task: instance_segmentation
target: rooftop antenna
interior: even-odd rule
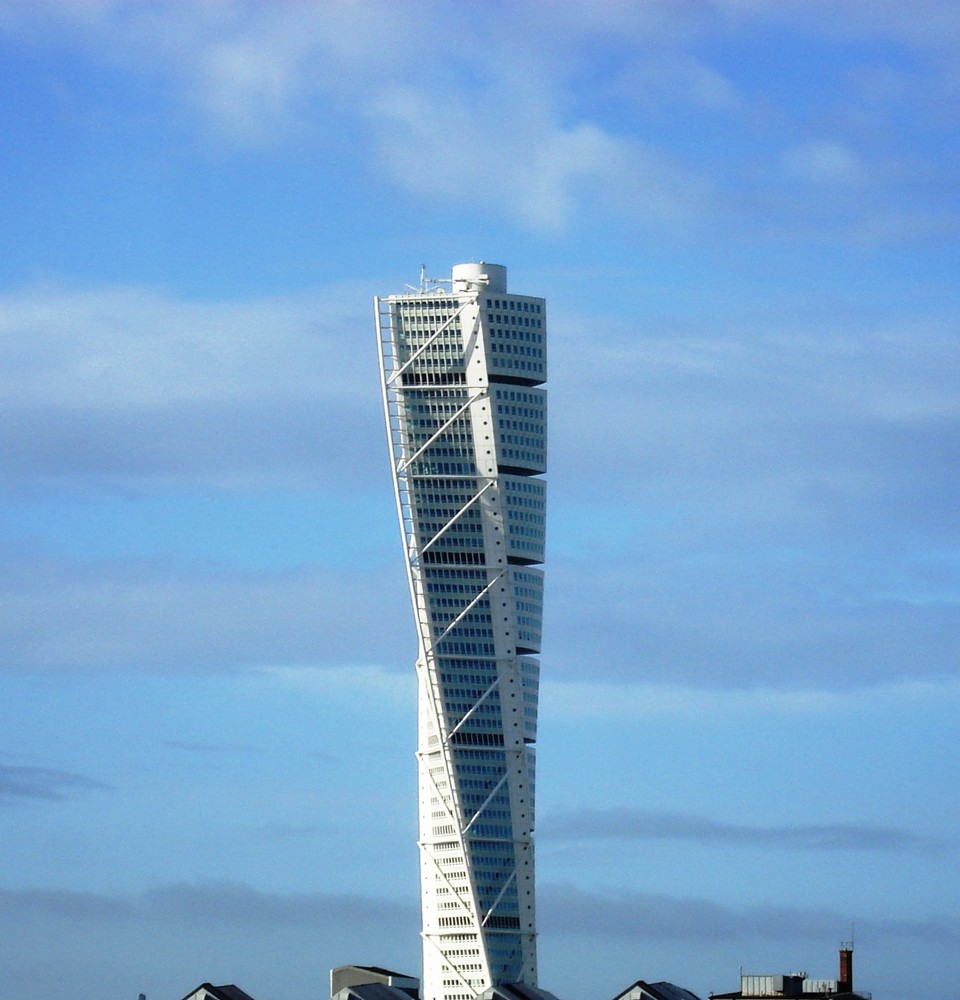
[[[420,277],[418,286],[407,284],[404,286],[411,291],[423,294],[433,291],[442,291],[444,285],[452,285],[452,278],[435,278],[427,276],[426,264],[420,264]]]

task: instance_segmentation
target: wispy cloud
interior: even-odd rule
[[[141,897],[140,906],[155,912],[190,921],[220,923],[226,907],[235,925],[290,924],[323,927],[336,920],[352,928],[368,926],[370,922],[383,927],[395,922],[416,923],[415,906],[369,896],[321,893],[297,893],[283,894],[258,890],[242,883],[184,883],[162,887],[151,891]]]
[[[795,942],[799,940],[820,940],[832,928],[849,927],[849,915],[838,909],[762,904],[753,906],[737,907],[702,899],[674,897],[640,892],[596,893],[568,886],[547,885],[540,888],[541,925],[546,933],[585,934],[595,937],[611,936],[633,940],[722,942],[773,939]],[[946,944],[960,943],[960,921],[945,916],[926,919],[865,919],[857,922],[862,935],[874,941],[935,941]]]
[[[401,902],[357,894],[263,892],[241,883],[225,881],[167,884],[142,893],[116,894],[92,892],[0,889],[3,915],[12,920],[31,914],[74,920],[128,920],[135,915],[141,926],[174,921],[176,926],[241,928],[296,927],[311,933],[324,928],[367,929],[363,940],[377,940],[374,931],[392,937],[398,928],[416,928],[418,919],[415,901]],[[837,909],[763,904],[737,907],[703,899],[630,891],[602,893],[549,882],[538,887],[540,923],[546,934],[573,934],[587,938],[609,936],[637,939],[699,941],[761,938],[795,942],[798,938],[819,940],[834,927],[849,927],[849,915]],[[858,921],[858,931],[871,941],[920,940],[960,943],[960,925],[955,918],[933,916],[919,919],[867,918]]]
[[[259,573],[222,566],[199,567],[170,560],[140,559],[89,563],[23,556],[0,562],[0,630],[7,652],[5,662],[8,669],[97,669],[110,668],[196,671],[262,667],[281,661],[297,664],[354,662],[359,648],[371,662],[390,662],[409,629],[405,627],[402,580],[395,580],[394,599],[383,608],[384,585],[374,567],[352,572],[322,567]]]
[[[37,888],[14,890],[0,887],[0,897],[3,913],[13,919],[36,917],[83,921],[91,919],[129,919],[136,910],[135,902],[129,897],[88,891]]]
[[[814,718],[828,719],[900,708],[921,715],[929,705],[960,705],[960,680],[949,676],[926,680],[909,679],[859,688],[855,702],[846,690],[832,686],[816,687],[810,678],[794,678],[791,684],[783,687],[760,686],[754,687],[684,686],[675,682],[660,683],[560,680],[547,676],[542,685],[543,711],[551,717],[567,720],[601,720],[627,717],[688,720],[729,719],[745,725],[752,718],[780,718],[786,722]]]
[[[557,324],[554,353],[578,357],[577,370],[555,367],[550,390],[564,399],[551,424],[553,515],[562,540],[551,552],[551,604],[546,635],[553,664],[563,669],[599,655],[607,671],[639,681],[745,687],[769,687],[771,678],[805,688],[887,683],[901,676],[951,676],[960,582],[951,524],[960,499],[956,478],[959,375],[946,318],[913,316],[872,325],[861,317],[827,316],[794,300],[787,315],[769,302],[771,322],[784,328],[774,337],[743,323],[737,333],[703,315],[691,328],[643,335],[586,317]],[[604,334],[585,354],[574,347],[580,330],[603,328]],[[598,613],[596,629],[585,629],[584,594]]]
[[[416,922],[415,905],[359,895],[324,893],[278,893],[259,890],[239,882],[207,882],[169,884],[139,893],[116,894],[90,891],[12,890],[0,888],[3,912],[10,918],[19,913],[43,913],[52,916],[83,919],[92,916],[107,919],[136,917],[147,920],[173,920],[195,925],[223,925],[225,921],[233,927],[296,925],[313,928],[329,926],[338,921],[355,928],[365,925],[387,927],[399,922],[414,926]]]
[[[418,912],[414,896],[398,901],[363,894],[259,891],[247,884],[204,881],[162,884],[150,890],[129,892],[66,891],[0,888],[0,922],[7,954],[17,958],[4,966],[14,980],[43,985],[46,993],[60,986],[79,998],[102,997],[105,982],[111,995],[123,995],[131,983],[155,996],[182,996],[202,981],[236,982],[255,996],[298,997],[314,995],[329,976],[329,969],[362,954],[361,961],[384,961],[392,968],[412,971],[416,966]]]
[[[541,819],[540,833],[554,840],[593,840],[644,841],[653,840],[686,841],[718,846],[731,845],[778,848],[791,850],[914,851],[936,850],[940,844],[905,830],[870,825],[842,823],[784,826],[754,826],[716,821],[705,817],[622,808],[569,811],[557,810]]]
[[[822,141],[806,143],[786,150],[782,156],[782,163],[786,173],[803,181],[828,184],[850,184],[863,180],[863,167],[857,155],[843,143]]]
[[[106,784],[82,775],[58,769],[41,767],[0,764],[0,800],[37,799],[51,801],[63,800],[75,794],[79,794],[110,788]]]
[[[204,756],[232,755],[238,753],[260,753],[259,748],[244,744],[216,743],[208,743],[196,741],[168,740],[163,742],[163,746],[173,749]]]
[[[346,334],[369,324],[369,287],[351,286],[316,295],[239,303],[190,303],[141,289],[82,291],[36,289],[0,298],[0,387],[8,404],[0,442],[0,464],[9,490],[29,479],[34,485],[87,478],[123,488],[169,488],[179,482],[258,487],[304,484],[304,476],[328,479],[335,469],[361,471],[366,467],[343,459],[379,436],[378,400],[370,381],[373,364],[369,342]],[[330,378],[328,359],[336,348],[337,378]],[[308,429],[335,425],[338,434],[314,434]]]
[[[541,95],[531,95],[505,120],[501,110],[515,81],[504,81],[502,94],[495,88],[480,101],[471,95],[460,101],[448,99],[437,105],[430,96],[402,87],[381,96],[370,107],[383,151],[382,167],[405,187],[425,197],[440,196],[476,203],[482,200],[499,205],[527,227],[550,232],[564,231],[577,215],[592,208],[611,215],[623,211],[657,229],[685,225],[700,214],[710,194],[707,182],[648,142],[615,135],[597,123],[585,120],[564,124]]]
[[[408,704],[416,684],[413,670],[401,673],[363,664],[355,664],[332,667],[290,666],[269,665],[262,668],[259,673],[273,683],[316,695],[336,696],[346,691],[351,692],[351,697],[360,701],[375,700],[382,704]]]
[[[182,112],[219,143],[334,148],[347,141],[364,154],[366,167],[421,201],[455,198],[458,205],[495,212],[526,229],[557,232],[600,213],[609,222],[650,227],[665,239],[688,230],[752,234],[793,230],[806,239],[825,229],[876,242],[933,237],[938,214],[915,185],[875,183],[887,153],[878,142],[855,152],[850,145],[883,111],[846,78],[849,88],[835,107],[822,95],[820,116],[843,133],[810,136],[806,116],[739,82],[721,61],[705,59],[696,43],[721,31],[740,38],[771,29],[806,36],[872,37],[904,46],[926,63],[921,77],[934,105],[956,103],[960,87],[941,55],[958,29],[943,4],[927,3],[925,15],[866,14],[856,3],[823,17],[814,5],[742,3],[618,10],[616,5],[573,5],[555,10],[546,24],[537,3],[517,3],[490,19],[445,2],[424,2],[414,18],[395,5],[374,0],[348,4],[183,3],[169,8],[118,1],[83,4],[56,2],[6,4],[0,28],[25,42],[68,45],[129,75],[160,74],[180,96]],[[717,119],[748,148],[754,147],[759,116],[776,124],[780,142],[763,149],[769,180],[751,205],[731,195],[758,166],[729,143],[704,171],[702,154]],[[696,116],[689,151],[670,155],[655,136],[678,108]],[[857,196],[824,204],[805,189],[811,180],[842,180]],[[884,225],[897,201],[913,205],[913,232]],[[937,165],[917,149],[909,173]],[[607,66],[612,47],[627,54]],[[519,39],[537,37],[536,50]],[[780,157],[789,169],[774,169]]]

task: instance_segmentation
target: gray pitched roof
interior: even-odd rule
[[[182,1000],[188,1000],[196,995],[198,991],[202,989],[216,1000],[255,1000],[244,991],[235,985],[231,984],[216,986],[209,983],[204,983],[190,991]]]

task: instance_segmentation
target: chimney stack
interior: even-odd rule
[[[853,947],[852,942],[842,942],[839,953],[839,965],[838,988],[840,992],[853,992]]]

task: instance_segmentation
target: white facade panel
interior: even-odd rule
[[[489,356],[490,375],[536,383],[544,382],[547,378],[546,359],[546,324],[545,305],[542,299],[526,297],[488,294],[482,302],[482,321],[487,337]]]
[[[546,394],[544,390],[515,384],[492,384],[490,388],[497,447],[501,465],[505,467],[514,467],[528,473],[543,473],[546,468]]]

